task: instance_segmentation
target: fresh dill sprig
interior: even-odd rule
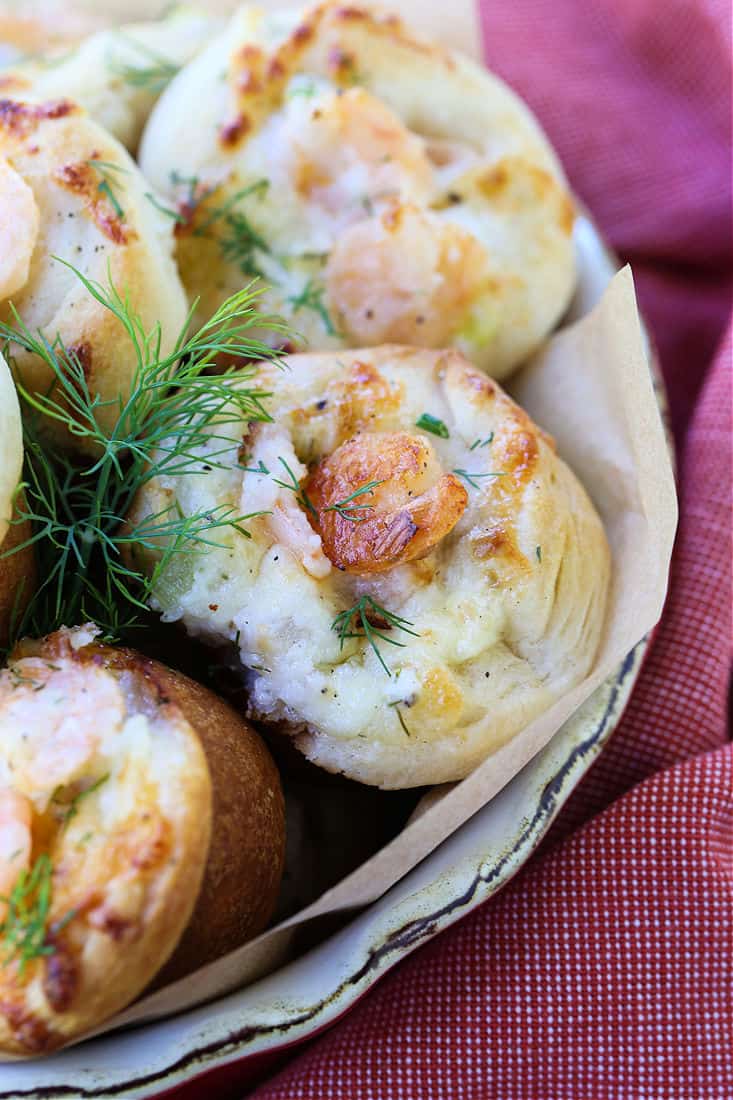
[[[480,489],[481,487],[477,479],[483,479],[487,478],[492,479],[504,476],[504,472],[470,472],[463,469],[454,469],[452,472],[463,479],[474,488]]]
[[[368,503],[352,504],[351,502],[366,494],[372,495],[375,488],[384,483],[384,479],[367,483],[348,496],[324,509],[325,512],[335,511],[344,519],[353,522],[360,522],[368,518],[363,515],[358,515],[359,511],[371,509],[372,505]]]
[[[19,959],[19,974],[23,974],[26,964],[36,958],[55,953],[55,945],[47,939],[47,925],[52,897],[52,865],[49,856],[45,853],[38,856],[32,868],[20,871],[10,895],[0,899],[7,907],[6,915],[0,925],[0,937],[6,953],[2,961],[3,968],[14,959]],[[50,929],[55,935],[76,915],[73,909]]]
[[[448,428],[444,421],[425,412],[416,421],[415,426],[442,438],[449,438],[450,433]]]
[[[31,333],[11,305],[14,326],[0,322],[0,344],[12,366],[12,349],[17,346],[39,357],[49,367],[54,386],[43,392],[30,391],[19,378],[15,379],[24,414],[25,470],[14,523],[32,522],[32,537],[6,555],[34,544],[41,584],[14,628],[14,637],[46,634],[64,624],[92,620],[111,638],[138,624],[157,581],[176,554],[200,552],[205,546],[218,545],[217,533],[230,529],[247,536],[245,517],[228,505],[186,516],[174,500],[157,514],[130,519],[131,508],[139,491],[154,478],[201,474],[206,467],[227,468],[232,449],[240,446],[242,421],[271,421],[263,403],[269,395],[250,385],[257,368],[251,365],[221,374],[207,373],[219,354],[235,361],[277,360],[277,353],[250,334],[255,327],[286,333],[285,324],[256,310],[259,292],[250,285],[228,299],[197,332],[189,334],[191,313],[171,350],[164,353],[159,323],[147,331],[129,301],[111,282],[108,287],[89,280],[63,260],[93,298],[119,322],[120,340],[131,344],[136,364],[128,394],[104,401],[90,390],[82,361],[59,339]],[[86,457],[70,458],[63,448],[49,441],[48,423],[54,423],[83,446]],[[157,560],[150,576],[139,559],[147,552]]]
[[[127,175],[127,169],[115,163],[92,158],[85,162],[97,171],[102,178],[97,187],[98,193],[104,194],[112,206],[118,218],[124,219],[124,211],[113,189],[116,184],[115,175],[119,173]]]
[[[535,548],[535,554],[537,559],[541,564],[542,558],[542,552],[541,547],[542,546],[538,545]]]
[[[332,624],[332,629],[339,634],[341,650],[346,639],[357,638],[366,638],[387,675],[392,676],[391,671],[381,654],[376,639],[392,645],[404,648],[405,644],[387,636],[383,631],[393,627],[418,638],[419,633],[409,628],[415,624],[404,618],[395,615],[376,603],[372,597],[364,595],[353,606],[337,615]]]
[[[482,448],[492,443],[494,438],[494,433],[492,430],[487,437],[483,439],[480,437],[473,442],[469,449],[471,451]]]
[[[180,65],[153,50],[146,45],[119,31],[118,37],[137,50],[141,56],[140,65],[130,61],[123,61],[111,56],[107,58],[108,69],[131,86],[144,89],[154,94],[160,93],[180,69]]]
[[[284,458],[280,456],[279,460],[285,469],[290,479],[289,483],[277,478],[273,477],[273,481],[278,485],[286,489],[294,492],[298,504],[305,510],[310,512],[317,521],[318,514],[316,509],[310,500],[304,488],[302,488],[293,471]],[[253,472],[263,472],[257,470]]]
[[[288,297],[287,301],[293,306],[293,312],[297,313],[302,309],[309,309],[315,312],[321,319],[328,335],[336,336],[340,335],[333,322],[326,306],[322,300],[326,288],[322,285],[317,285],[312,277],[307,282],[300,294]]]
[[[203,236],[211,236],[210,229],[214,226],[218,226],[217,238],[223,258],[228,262],[239,267],[242,274],[252,277],[262,277],[256,252],[270,254],[269,244],[256,230],[242,210],[237,208],[243,200],[253,195],[263,196],[269,188],[269,180],[261,179],[236,192],[219,206],[211,208],[207,216],[194,230],[194,235]]]

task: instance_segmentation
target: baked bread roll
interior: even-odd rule
[[[29,522],[11,524],[17,488],[21,480],[23,460],[22,430],[19,405],[11,374],[3,357],[0,353],[0,648],[8,643],[10,630],[21,614],[33,590],[35,582],[35,568],[33,552],[30,545],[16,551],[32,536]]]
[[[70,46],[68,42],[48,53],[53,28],[46,27],[46,40],[38,44],[44,55],[21,60],[2,72],[1,93],[41,101],[68,97],[83,106],[93,118],[130,150],[136,149],[144,124],[158,96],[177,70],[200,50],[221,22],[193,9],[178,9],[161,21],[135,24],[99,31]],[[4,27],[0,19],[0,41]]]
[[[328,1],[308,10],[271,13],[244,6],[225,30],[173,80],[152,113],[141,142],[140,165],[175,215],[179,265],[190,299],[200,297],[199,320],[209,316],[226,296],[259,274],[269,286],[262,308],[285,316],[315,349],[376,345],[391,341],[429,347],[455,346],[493,376],[502,377],[529,355],[556,323],[569,303],[575,279],[572,239],[573,209],[559,165],[532,114],[499,80],[475,64],[407,31],[397,18]]]
[[[174,505],[191,516],[226,504],[241,516],[262,513],[239,523],[250,535],[231,529],[197,557],[174,558],[154,585],[154,605],[167,621],[181,621],[190,633],[215,643],[234,642],[248,677],[250,715],[293,736],[298,749],[323,768],[389,789],[458,780],[584,677],[593,664],[603,625],[610,571],[609,551],[601,522],[581,484],[557,454],[553,442],[501,389],[457,352],[384,347],[376,349],[288,357],[283,370],[263,365],[256,383],[270,393],[271,424],[242,424],[242,443],[222,458],[220,440],[201,453],[201,472],[151,483],[136,502],[136,521]]]
[[[97,1025],[135,999],[168,960],[165,974],[176,978],[255,935],[268,921],[278,894],[284,847],[283,801],[277,771],[259,736],[230,708],[205,688],[134,652],[99,644],[92,626],[61,630],[40,642],[23,642],[0,677],[0,1008],[0,1051],[18,1057],[51,1051]]]
[[[86,278],[107,286],[110,279],[132,311],[138,313],[146,333],[161,323],[163,355],[172,350],[187,313],[186,301],[172,255],[171,221],[148,198],[149,188],[128,153],[80,108],[65,99],[37,103],[16,99],[0,99],[0,320],[14,324],[11,302],[34,338],[40,330],[51,344],[59,337],[68,354],[77,357],[90,391],[106,403],[99,407],[99,418],[110,428],[119,416],[119,398],[127,397],[138,362],[135,349],[117,317],[94,298],[71,269],[58,261],[58,257],[77,268]],[[53,382],[53,372],[41,357],[13,346],[15,369],[26,388],[46,393]]]

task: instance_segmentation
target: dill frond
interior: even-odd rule
[[[449,438],[450,433],[448,428],[442,419],[435,417],[424,411],[416,422],[415,426],[430,433],[442,438]]]
[[[9,554],[34,544],[41,584],[13,631],[15,639],[29,633],[38,635],[88,619],[98,624],[107,637],[118,637],[140,622],[158,578],[174,556],[216,546],[222,532],[233,530],[247,538],[246,522],[251,518],[227,506],[185,516],[175,501],[163,511],[137,520],[129,519],[137,493],[154,478],[194,475],[208,468],[228,468],[232,449],[240,446],[242,422],[271,420],[264,403],[269,395],[252,385],[256,369],[251,361],[277,358],[277,352],[252,336],[252,329],[288,332],[283,323],[256,310],[260,292],[250,285],[228,299],[196,333],[189,333],[191,312],[170,353],[163,354],[160,325],[147,331],[127,298],[110,282],[106,288],[67,264],[88,292],[120,322],[120,339],[131,343],[136,362],[129,393],[105,402],[90,391],[82,363],[57,337],[52,341],[30,331],[12,307],[13,326],[0,322],[0,343],[12,368],[14,348],[19,347],[41,358],[51,372],[53,387],[42,393],[31,391],[16,377],[24,423],[25,469],[13,523],[31,522],[32,536]],[[54,422],[85,447],[86,457],[73,457],[49,440],[48,423]],[[222,374],[206,373],[219,355],[251,364]],[[150,577],[139,558],[150,550],[157,562]]]
[[[341,649],[348,638],[366,638],[387,675],[392,674],[379,649],[376,639],[392,645],[404,648],[406,644],[384,634],[384,630],[395,628],[415,637],[420,637],[419,633],[409,628],[415,624],[404,618],[395,615],[376,603],[372,597],[365,594],[352,607],[340,613],[333,621],[332,628],[339,636]]]
[[[97,188],[98,193],[105,195],[118,218],[124,219],[124,211],[114,191],[114,187],[117,181],[115,177],[119,174],[128,174],[127,170],[122,166],[106,161],[92,158],[85,162],[97,171],[101,178]]]
[[[357,514],[361,511],[371,509],[372,505],[368,503],[361,503],[357,504],[351,503],[366,494],[372,495],[375,488],[384,483],[384,479],[369,482],[341,500],[327,507],[324,511],[335,511],[344,519],[353,522],[361,522],[368,517]]]
[[[478,479],[493,479],[505,476],[503,471],[497,472],[470,472],[464,469],[454,469],[452,472],[463,479],[471,486],[476,489],[481,489]]]
[[[19,964],[19,974],[23,974],[26,964],[34,959],[52,954],[56,951],[53,943],[47,940],[47,926],[52,897],[52,866],[49,856],[45,853],[38,856],[32,868],[20,870],[10,896],[0,898],[7,907],[5,918],[0,924],[0,939],[6,952],[2,962],[3,967],[17,958]],[[52,930],[55,934],[76,915],[72,909]]]
[[[279,457],[279,461],[283,466],[289,478],[289,482],[273,477],[274,483],[281,487],[293,492],[298,503],[303,510],[310,512],[313,517],[317,520],[318,514],[306,491],[301,485],[291,468],[284,458]],[[254,472],[270,472],[266,471],[255,470]],[[260,462],[260,466],[264,465]]]
[[[326,288],[322,285],[318,285],[311,277],[305,285],[300,294],[288,297],[287,301],[292,305],[294,314],[303,309],[309,309],[316,313],[320,318],[328,335],[337,336],[341,335],[336,328],[326,306],[322,300]]]
[[[251,277],[263,277],[256,253],[270,254],[270,248],[267,242],[256,230],[240,207],[243,200],[254,195],[261,197],[266,193],[269,187],[269,180],[261,179],[236,192],[220,205],[210,209],[208,214],[194,230],[194,235],[203,236],[212,236],[211,228],[217,226],[215,235],[224,260],[238,267],[242,274]]]
[[[118,32],[118,37],[139,52],[141,59],[139,63],[128,61],[123,62],[110,55],[107,59],[107,65],[110,71],[132,87],[143,89],[153,94],[161,93],[169,82],[179,71],[180,65],[172,61],[122,32]]]
[[[64,801],[61,797],[62,789],[57,788],[52,794],[51,801],[61,807],[62,823],[65,826],[79,813],[79,804],[87,797],[99,789],[110,777],[110,773],[105,773],[89,786],[81,790],[68,801]]]

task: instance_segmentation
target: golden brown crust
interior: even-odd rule
[[[152,661],[159,685],[182,710],[200,738],[207,759],[213,788],[213,821],[212,840],[201,890],[194,912],[174,954],[154,982],[157,988],[234,949],[261,931],[270,919],[277,899],[284,863],[285,819],[284,801],[277,769],[261,737],[231,707],[201,685]]]

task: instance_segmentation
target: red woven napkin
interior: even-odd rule
[[[602,756],[572,797],[541,851],[501,894],[406,961],[344,1019],[253,1094],[257,1100],[348,1098],[370,1100],[729,1100],[733,1095],[733,746],[726,742],[726,708],[731,649],[731,341],[713,358],[731,312],[730,9],[722,0],[496,0],[482,8],[487,60],[532,104],[559,150],[572,183],[618,251],[633,263],[639,298],[660,349],[681,461],[681,522],[666,613],[625,718]]]

